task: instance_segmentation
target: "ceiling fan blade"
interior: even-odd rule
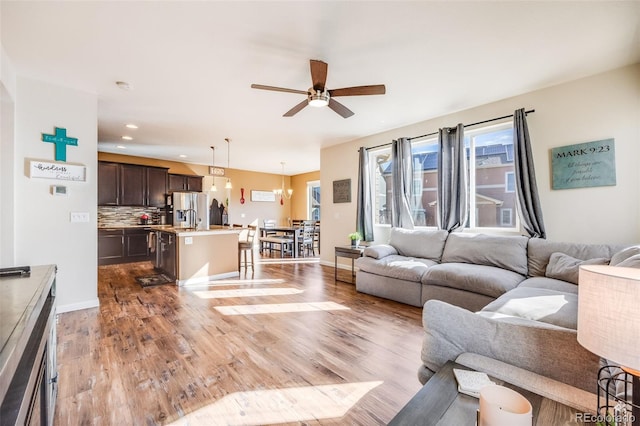
[[[313,88],[317,91],[324,91],[326,82],[327,74],[328,64],[322,61],[316,60],[310,60],[310,65],[311,73]]]
[[[305,99],[305,100],[301,102],[288,111],[282,116],[286,117],[291,117],[296,114],[308,105],[308,100]]]
[[[307,95],[308,93],[307,91],[303,91],[294,89],[283,88],[271,86],[262,85],[256,84],[252,84],[250,88],[265,90],[284,92]]]
[[[368,85],[366,86],[360,86],[329,90],[329,94],[333,97],[340,96],[346,96],[369,95],[381,95],[386,93],[385,85]]]
[[[340,115],[344,118],[347,118],[353,115],[354,115],[354,113],[342,104],[338,102],[333,99],[329,99],[328,107]]]

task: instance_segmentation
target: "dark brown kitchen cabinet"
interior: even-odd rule
[[[202,192],[202,176],[191,175],[173,174],[169,174],[169,192],[177,191],[181,191]]]
[[[137,165],[121,164],[120,167],[121,176],[120,181],[120,201],[119,205],[128,206],[142,206],[146,205],[146,167]]]
[[[146,205],[157,207],[164,207],[166,202],[165,197],[168,192],[168,171],[166,168],[152,167],[147,167],[146,169],[147,177],[147,201]]]
[[[136,228],[132,229],[125,229],[124,236],[124,249],[125,257],[124,261],[127,262],[144,261],[149,259],[150,250],[149,243],[150,228],[143,228],[141,229]]]
[[[98,230],[98,264],[103,265],[118,264],[150,260],[152,255],[150,244],[151,228],[107,228]]]
[[[142,206],[165,207],[165,197],[168,192],[168,168],[99,161],[98,166],[98,206]]]
[[[98,230],[98,265],[106,265],[123,263],[124,255],[124,230],[120,228],[114,229],[102,229]]]
[[[120,164],[108,162],[98,162],[98,205],[119,205],[120,181]]]

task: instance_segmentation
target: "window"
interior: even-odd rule
[[[505,173],[505,192],[515,192],[515,173],[513,172],[509,172]]]
[[[511,227],[513,225],[512,220],[513,214],[513,210],[509,208],[507,209],[501,209],[501,226]]]
[[[509,122],[471,130],[465,130],[465,144],[469,167],[469,185],[470,191],[468,228],[510,228],[514,229],[518,226],[517,217],[514,213],[516,208],[512,124]],[[412,209],[415,226],[437,227],[438,142],[437,137],[412,143],[413,166],[414,170]],[[391,224],[391,216],[390,212],[392,180],[391,147],[387,147],[370,151],[370,162],[374,200],[374,224]]]
[[[311,181],[307,183],[307,217],[311,220],[320,220],[320,181]]]
[[[470,204],[468,228],[514,228],[513,218],[513,212],[516,207],[515,186],[515,177],[513,151],[513,136],[512,123],[509,122],[471,130],[465,129],[465,145],[467,152],[469,166]]]

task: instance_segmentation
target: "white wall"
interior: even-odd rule
[[[16,88],[15,71],[8,57],[0,45],[0,267],[7,267],[15,265],[15,254],[14,249],[15,233],[13,224],[15,212],[14,189],[14,146],[15,94]]]
[[[359,146],[370,147],[387,143],[394,139],[405,136],[411,137],[436,131],[441,127],[480,121],[513,113],[517,108],[536,109],[527,117],[547,236],[548,240],[593,243],[640,243],[640,237],[640,119],[640,64],[631,66],[518,96],[346,143],[321,150],[321,174],[323,227],[321,261],[333,265],[334,246],[348,244],[346,235],[355,229],[358,151]],[[551,190],[550,150],[554,147],[599,140],[608,138],[615,138],[617,186],[561,190]],[[332,204],[332,181],[351,177],[352,185],[352,203]],[[375,228],[376,242],[385,242],[389,228]]]
[[[15,107],[15,220],[15,262],[20,265],[57,264],[58,268],[57,297],[59,312],[97,306],[97,159],[97,99],[95,95],[24,78],[18,75]],[[28,161],[32,159],[54,162],[54,144],[41,141],[42,133],[53,134],[55,126],[67,129],[67,136],[78,138],[78,147],[67,146],[67,163],[86,165],[87,177],[85,182],[75,182],[46,179],[30,178],[28,172]],[[87,223],[70,223],[70,212],[88,212],[91,220]],[[52,184],[66,185],[68,196],[55,196],[50,193]]]

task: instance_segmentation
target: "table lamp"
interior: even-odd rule
[[[632,377],[632,415],[633,425],[640,425],[640,269],[598,265],[580,266],[579,278],[577,341],[588,350],[616,364]]]

